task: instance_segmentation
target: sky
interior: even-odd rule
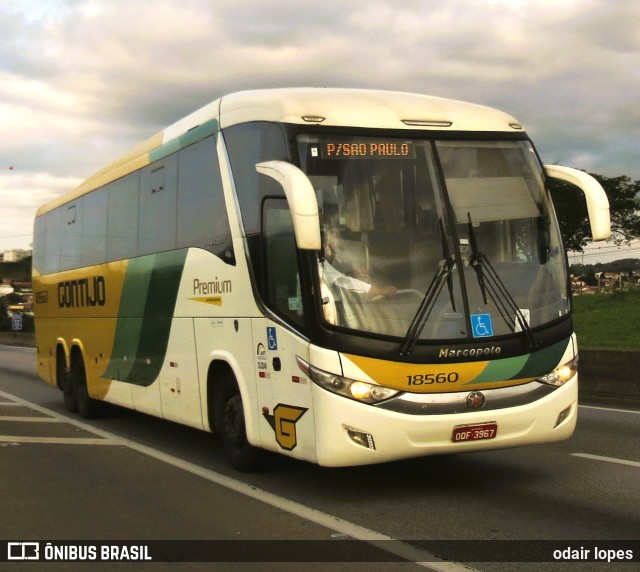
[[[139,143],[194,110],[227,93],[245,89],[296,86],[372,88],[414,92],[469,101],[502,109],[517,118],[529,133],[545,163],[560,164],[608,176],[624,175],[640,180],[640,3],[634,0],[338,0],[276,0],[14,0],[0,3],[0,251],[30,247],[35,210],[42,204],[68,190]]]

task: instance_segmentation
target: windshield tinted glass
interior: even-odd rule
[[[529,142],[438,142],[437,148],[454,217],[461,255],[465,268],[472,329],[481,320],[480,315],[488,315],[484,320],[495,336],[522,328],[514,315],[518,309],[532,327],[540,326],[566,314],[569,310],[564,256],[552,207],[543,188],[542,171]],[[472,270],[474,257],[484,256],[486,263]],[[491,285],[487,283],[490,275],[494,275],[495,293],[492,300]],[[482,337],[479,332],[471,330],[472,337]],[[482,285],[483,277],[485,282],[484,293]]]
[[[302,166],[317,192],[325,248],[318,264],[325,320],[335,326],[406,338],[411,328],[418,339],[454,339],[509,334],[522,328],[515,315],[519,309],[533,328],[567,313],[566,274],[555,223],[542,190],[541,170],[528,142],[438,142],[385,138],[303,135],[297,139]],[[477,271],[471,237],[492,267],[507,295],[500,291],[492,298]],[[506,305],[499,302],[506,296],[514,302]]]

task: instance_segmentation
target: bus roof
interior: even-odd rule
[[[93,190],[120,178],[219,130],[236,124],[254,121],[269,121],[298,124],[411,130],[501,132],[523,132],[522,126],[510,115],[491,108],[450,99],[399,92],[372,90],[333,88],[284,88],[238,92],[225,96],[208,104],[161,131],[89,178],[78,187],[40,208],[36,216],[46,213]]]

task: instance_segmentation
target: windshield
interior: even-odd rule
[[[491,337],[529,331],[569,312],[565,263],[553,210],[543,189],[542,170],[529,141],[484,142],[444,141],[317,135],[298,136],[301,165],[316,189],[320,211],[324,251],[317,262],[325,320],[333,326],[404,338],[405,349],[420,340],[435,340]]]

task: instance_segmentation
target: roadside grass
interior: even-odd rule
[[[589,349],[635,351],[640,351],[640,290],[629,291],[574,297],[574,325],[578,340],[578,348]]]

